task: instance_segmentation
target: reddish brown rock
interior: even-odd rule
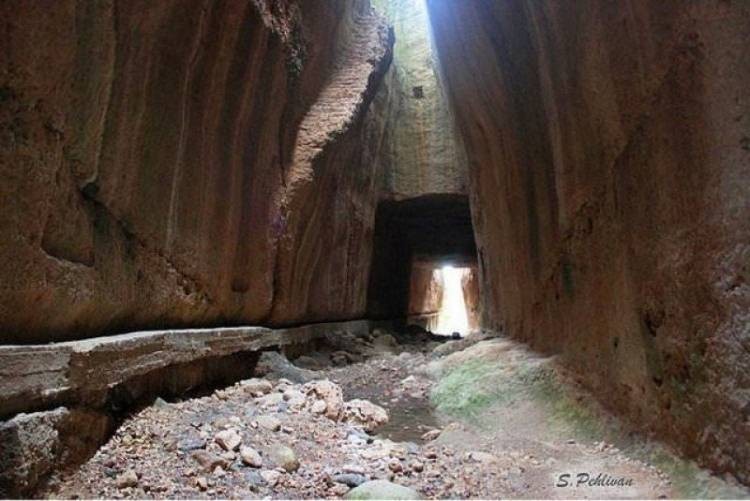
[[[318,62],[309,63],[309,67],[327,69],[325,80],[314,101],[301,118],[292,154],[285,161],[285,176],[281,198],[281,234],[274,280],[275,296],[270,321],[276,324],[343,319],[364,316],[372,248],[372,237],[379,184],[376,166],[363,159],[362,142],[364,116],[390,61],[392,36],[385,23],[365,1],[343,3],[347,6],[339,29],[340,37],[328,51],[321,51]],[[318,16],[322,6],[305,4],[310,17]]]
[[[443,296],[443,284],[442,277],[435,263],[416,261],[412,263],[409,290],[409,301],[408,310],[409,322],[422,326],[433,331],[437,326],[437,320]]]
[[[748,258],[750,254],[750,112],[750,60],[747,56],[747,35],[750,30],[750,5],[744,2],[702,1],[555,2],[551,1],[461,2],[430,0],[428,4],[445,81],[469,155],[470,188],[481,271],[484,321],[542,349],[559,351],[604,401],[720,471],[729,471],[750,483],[750,395]]]
[[[2,342],[34,342],[67,339],[144,327],[298,321],[362,316],[369,254],[367,240],[373,227],[375,187],[372,168],[359,162],[358,124],[388,63],[391,41],[384,23],[363,0],[209,2],[63,1],[4,2],[0,8],[3,42],[0,66],[0,190],[4,208],[0,213],[0,321]]]
[[[469,332],[475,332],[479,327],[481,301],[479,287],[478,271],[476,264],[466,268],[461,280],[462,290],[466,308],[468,325]]]

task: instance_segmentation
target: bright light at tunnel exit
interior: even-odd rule
[[[452,266],[449,265],[442,267],[441,272],[443,284],[443,294],[441,306],[438,315],[438,321],[436,329],[436,333],[449,335],[456,331],[463,336],[468,333],[468,320],[462,284],[462,280],[465,270],[461,268],[455,268]]]

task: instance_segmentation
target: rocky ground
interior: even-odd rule
[[[438,342],[428,336],[395,337],[378,331],[367,339],[342,338],[290,362],[281,354],[266,352],[257,367],[260,377],[240,382],[207,396],[169,403],[157,398],[154,404],[127,418],[107,444],[79,469],[53,478],[39,496],[70,498],[412,498],[515,498],[626,497],[745,496],[748,492],[685,463],[654,459],[653,448],[646,450],[641,442],[617,448],[616,423],[602,414],[596,414],[596,427],[591,422],[596,407],[580,401],[587,398],[562,377],[551,359],[537,357],[505,338]]]

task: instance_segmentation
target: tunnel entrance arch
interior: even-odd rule
[[[373,242],[373,255],[368,292],[368,313],[371,318],[393,320],[401,328],[414,324],[433,330],[437,329],[445,282],[442,276],[442,269],[449,266],[455,269],[465,269],[467,277],[476,275],[476,248],[468,198],[464,195],[441,194],[422,196],[400,201],[383,201],[378,205]],[[462,288],[462,295],[471,297],[467,309],[467,317],[474,318],[467,321],[467,331],[476,327],[476,292],[464,293]],[[468,290],[476,287],[476,279],[466,278]]]

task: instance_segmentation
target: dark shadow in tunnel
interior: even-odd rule
[[[385,319],[394,321],[397,327],[404,328],[409,308],[410,280],[413,263],[421,260],[462,266],[476,264],[476,248],[468,198],[464,195],[441,194],[423,196],[401,201],[382,201],[378,206],[376,215],[373,254],[368,291],[368,317],[375,319]]]

